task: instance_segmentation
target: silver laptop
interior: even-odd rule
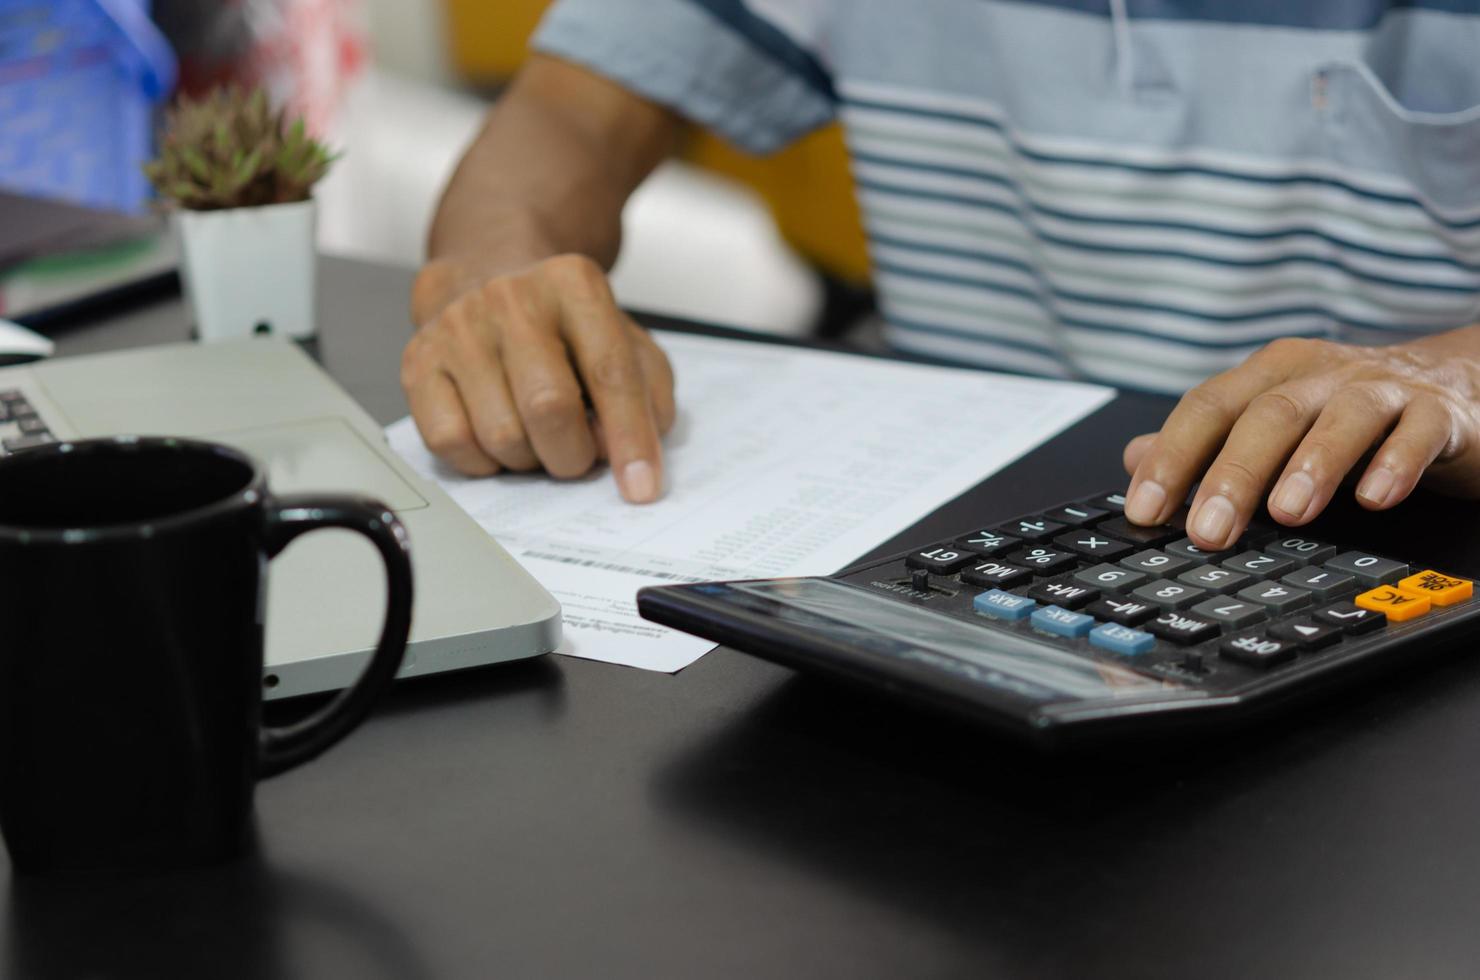
[[[41,442],[117,434],[189,436],[234,445],[266,463],[270,488],[278,492],[351,492],[379,498],[395,511],[408,529],[413,555],[415,602],[411,639],[400,676],[414,676],[537,655],[553,650],[560,640],[559,604],[472,519],[436,488],[418,477],[387,447],[380,427],[300,349],[284,340],[255,338],[238,342],[170,345],[48,361],[0,370],[0,448],[9,453]],[[384,602],[383,572],[371,546],[353,532],[323,529],[296,540],[270,565],[264,686],[267,697],[282,697],[348,686],[367,661],[378,635]]]

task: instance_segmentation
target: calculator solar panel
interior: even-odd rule
[[[1442,569],[1256,521],[1226,552],[1206,553],[1185,535],[1185,508],[1161,527],[1140,527],[1124,519],[1122,494],[1108,492],[927,543],[914,550],[826,577],[707,583],[642,589],[637,599],[644,617],[801,670],[815,670],[884,688],[1051,743],[1068,737],[1163,729],[1230,720],[1327,685],[1327,680],[1412,654],[1472,627],[1478,610],[1470,581]]]

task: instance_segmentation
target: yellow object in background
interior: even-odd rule
[[[686,143],[683,155],[696,164],[731,177],[754,188],[768,204],[783,237],[804,256],[830,275],[859,286],[869,281],[869,264],[860,216],[853,189],[841,127],[834,124],[769,157],[748,155],[709,133],[697,130]],[[466,80],[485,85],[502,83],[514,73],[527,55],[527,41],[551,0],[446,0],[452,56],[457,70]]]

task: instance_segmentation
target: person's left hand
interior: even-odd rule
[[[1159,432],[1136,437],[1124,450],[1124,463],[1132,478],[1127,492],[1126,517],[1137,524],[1164,523],[1185,498],[1188,488],[1202,476],[1187,521],[1188,535],[1201,550],[1222,550],[1238,539],[1268,492],[1268,511],[1277,522],[1293,528],[1313,520],[1330,502],[1344,476],[1378,446],[1356,488],[1357,502],[1371,510],[1389,509],[1407,497],[1420,481],[1457,496],[1480,496],[1480,325],[1389,347],[1359,347],[1318,340],[1284,339],[1271,343],[1240,365],[1186,392]]]

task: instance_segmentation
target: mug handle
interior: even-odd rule
[[[321,527],[354,530],[369,539],[383,558],[387,583],[387,605],[380,638],[370,663],[354,684],[338,693],[328,704],[293,724],[262,728],[258,770],[259,777],[272,776],[311,760],[359,726],[398,671],[403,660],[411,622],[413,589],[408,537],[402,524],[386,505],[371,498],[329,495],[270,496],[265,503],[265,541],[268,558],[276,557],[294,538]]]

